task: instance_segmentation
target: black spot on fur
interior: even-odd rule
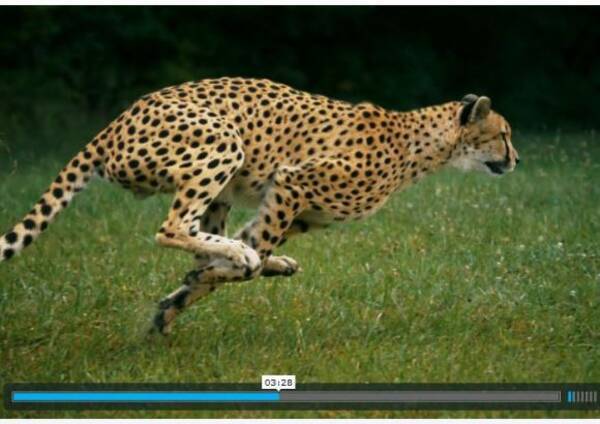
[[[6,240],[9,244],[14,244],[18,239],[18,237],[17,233],[13,232],[9,232],[11,233],[6,234],[5,238]]]
[[[55,188],[52,192],[53,196],[57,199],[58,199],[62,198],[63,194],[64,194],[62,189],[60,188]]]
[[[30,245],[33,240],[33,237],[29,234],[25,236],[23,240],[23,243],[25,247],[29,245]]]
[[[41,207],[41,211],[43,215],[48,216],[52,213],[52,208],[51,206],[46,204]]]

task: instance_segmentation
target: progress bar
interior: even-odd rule
[[[272,401],[291,402],[315,402],[319,403],[336,402],[374,403],[383,402],[555,402],[561,402],[561,391],[459,391],[455,392],[433,391],[304,391],[275,393],[277,392],[82,392],[56,392],[14,391],[12,395],[12,402],[167,402],[268,402]]]
[[[192,385],[168,384],[152,385],[128,384],[114,385],[98,384],[76,385],[52,385],[10,384],[5,387],[4,397],[6,409],[46,410],[51,409],[600,409],[597,396],[600,385],[567,384],[563,385],[511,385],[507,384],[465,385],[366,384],[360,385],[344,384],[298,384],[296,390],[273,391],[260,389],[257,384],[216,384]]]
[[[63,392],[58,391],[54,392],[34,391],[14,391],[12,394],[12,401],[16,403],[21,402],[61,402],[65,403],[78,402],[131,402],[135,403],[162,402],[259,402],[279,401],[281,396],[277,393],[267,392],[174,392],[102,392],[97,391]]]

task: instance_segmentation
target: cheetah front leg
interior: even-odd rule
[[[262,276],[289,276],[297,272],[300,268],[295,260],[286,256],[272,256],[273,249],[284,242],[286,233],[292,230],[295,218],[305,209],[307,202],[303,194],[303,190],[298,186],[293,186],[285,183],[293,169],[280,169],[274,176],[272,185],[266,192],[256,217],[234,236],[235,239],[240,239],[259,253],[263,263]]]
[[[229,203],[218,201],[218,199],[209,206],[201,219],[201,227],[204,232],[222,236],[226,236],[226,222],[231,206]],[[280,275],[285,276],[292,275],[300,269],[296,261],[290,257],[284,256],[269,256],[265,261],[261,275],[267,277]],[[211,262],[211,257],[207,255],[196,254],[196,263],[199,271]],[[303,223],[297,223],[294,221],[286,234],[287,239],[288,233],[305,232],[308,230],[308,225]],[[208,293],[212,292],[222,285],[214,285]]]
[[[302,269],[294,259],[287,256],[276,256],[272,255],[267,257],[264,262],[262,273],[262,276],[268,277],[275,276],[291,276]],[[319,225],[310,224],[303,220],[299,219],[294,219],[288,230],[284,234],[276,246],[281,246],[290,238],[297,235],[306,233],[314,229],[323,227]]]
[[[250,223],[234,238],[241,238],[244,242],[257,250],[263,261],[262,276],[291,275],[299,270],[298,264],[292,258],[271,255],[274,248],[281,245],[290,237],[317,229],[327,228],[329,220],[317,220],[309,214],[313,212],[326,211],[335,217],[335,211],[348,207],[342,201],[334,200],[351,194],[344,192],[352,179],[350,162],[336,158],[322,158],[318,160],[310,160],[298,166],[280,168],[275,175],[272,188],[268,191],[257,217]],[[315,189],[309,186],[306,181],[316,181],[320,179],[327,182]],[[333,195],[327,196],[333,188],[340,190]],[[339,217],[344,218],[343,212]]]
[[[226,222],[231,206],[229,203],[223,202],[216,199],[209,207],[201,218],[201,227],[204,232],[222,236],[226,236]],[[261,275],[266,277],[277,276],[289,276],[301,270],[299,266],[295,260],[287,256],[270,256],[265,259]],[[294,220],[289,229],[285,232],[285,236],[279,244],[280,245],[288,238],[293,235],[307,232],[309,228],[308,224],[304,222]],[[208,265],[212,259],[207,255],[196,255],[197,266],[199,270]],[[214,285],[210,293],[222,285]]]

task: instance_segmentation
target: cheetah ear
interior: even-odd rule
[[[479,96],[472,94],[468,94],[460,101],[463,105],[460,114],[460,124],[465,125],[468,123],[472,123],[487,117],[491,109],[491,101],[488,97],[484,96],[479,97]]]
[[[459,122],[460,120],[460,125],[465,125],[469,122],[469,118],[475,104],[479,97],[474,94],[467,94],[462,98],[461,103],[463,106],[460,111]]]
[[[480,96],[478,96],[474,94],[466,94],[461,101],[464,105],[470,104],[476,102],[479,97]]]
[[[475,122],[479,120],[485,119],[491,111],[491,100],[485,96],[480,96],[476,101],[469,115],[469,122]]]

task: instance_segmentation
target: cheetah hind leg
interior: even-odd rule
[[[200,279],[203,269],[209,266],[213,259],[209,254],[201,253],[195,254],[195,263],[196,269],[187,274],[183,282],[182,286],[164,298],[159,303],[157,312],[154,316],[150,330],[150,334],[157,332],[166,335],[171,332],[173,320],[177,312],[183,309],[186,303],[191,303],[209,295],[224,284],[222,283],[208,283],[204,284],[198,283],[193,288],[190,283],[196,282]],[[204,213],[201,218],[202,230],[209,233],[221,236],[226,236],[226,221],[228,213],[231,207],[229,204],[215,200]],[[190,298],[192,291],[195,291],[194,299]]]
[[[228,269],[221,269],[210,265],[201,269],[192,271],[187,274],[181,286],[159,302],[158,309],[153,319],[149,334],[159,333],[165,336],[171,332],[173,322],[176,317],[187,307],[198,300],[207,296],[223,285],[226,279],[222,277],[228,273]]]
[[[157,242],[162,246],[180,249],[194,254],[199,263],[194,270],[187,274],[183,285],[162,300],[159,304],[158,311],[153,320],[153,332],[167,333],[173,320],[185,309],[198,299],[209,293],[219,284],[227,282],[248,280],[260,275],[262,264],[261,259],[256,251],[241,241],[206,232],[206,228],[200,224],[202,217],[218,195],[223,189],[239,164],[232,162],[225,177],[216,178],[213,174],[218,171],[201,163],[197,164],[196,169],[203,169],[202,175],[182,180],[179,185],[167,217],[156,236]],[[219,157],[225,158],[226,152]],[[179,182],[176,175],[175,181]]]
[[[187,274],[181,287],[160,301],[158,311],[153,320],[153,327],[151,331],[167,334],[175,317],[197,300],[207,295],[223,283],[228,282],[249,280],[259,275],[262,268],[261,260],[257,252],[239,240],[234,240],[218,235],[200,232],[194,226],[199,221],[195,219],[188,219],[185,214],[171,214],[172,221],[168,219],[157,235],[157,240],[161,245],[190,251],[195,254],[198,262],[197,268]],[[188,223],[192,227],[184,230],[179,224],[183,224],[184,229]],[[196,210],[197,215],[202,215],[203,210]],[[194,210],[194,206],[185,209]],[[183,222],[178,222],[181,217]]]

